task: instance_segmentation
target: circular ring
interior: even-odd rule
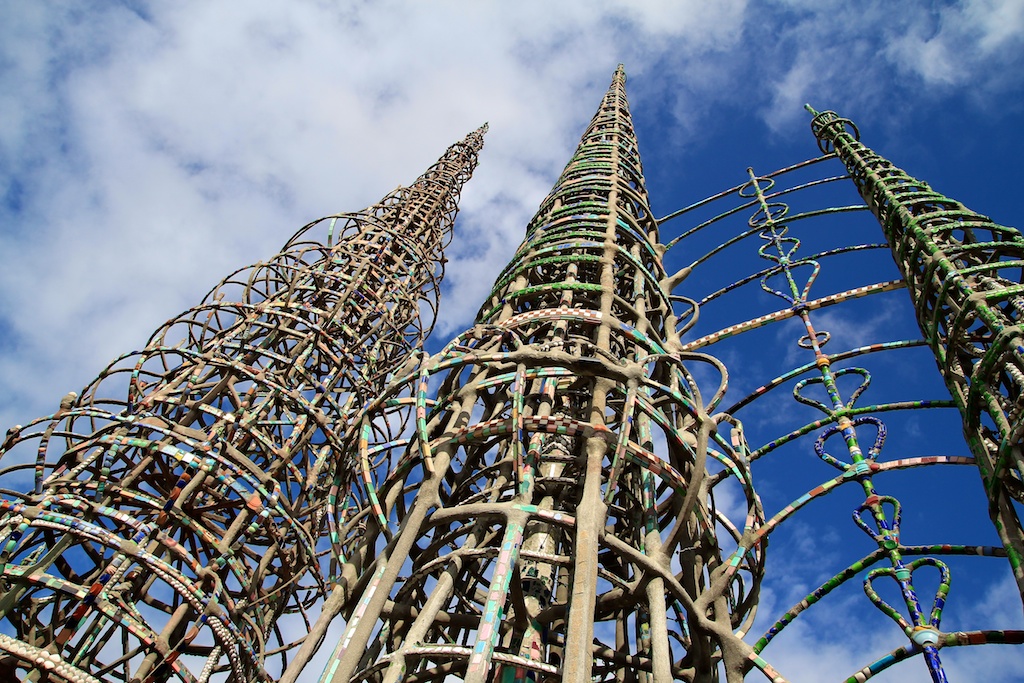
[[[757,177],[741,186],[738,192],[738,196],[746,198],[751,198],[757,196],[757,190],[769,190],[773,187],[775,183],[774,179],[762,176]],[[759,183],[766,182],[767,184],[762,187]],[[748,187],[752,190],[748,193]]]
[[[815,335],[817,342],[819,348],[823,347],[830,341],[831,335],[826,331],[817,331]],[[814,347],[809,335],[805,335],[799,339],[797,343],[801,348],[808,349],[813,349]]]

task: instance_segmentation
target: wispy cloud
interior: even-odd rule
[[[934,97],[936,93],[969,86],[967,94],[983,106],[993,92],[1021,85],[1020,67],[1024,59],[1021,47],[1024,24],[1024,3],[1019,0],[970,0],[954,3],[904,3],[897,9],[889,2],[850,3],[835,1],[810,3],[799,0],[781,0],[772,4],[772,11],[787,17],[764,32],[758,46],[768,52],[763,73],[773,94],[763,114],[771,127],[778,132],[800,116],[799,105],[812,98],[821,106],[849,109],[900,110]]]
[[[448,334],[466,325],[484,296],[482,290],[521,238],[522,226],[562,165],[619,60],[640,72],[667,48],[687,55],[709,49],[738,30],[743,4],[653,3],[638,11],[628,2],[557,6],[526,1],[510,11],[452,3],[362,5],[341,11],[325,4],[260,2],[241,9],[230,3],[122,6],[22,8],[4,23],[0,105],[6,123],[0,138],[0,178],[6,188],[0,249],[17,256],[0,275],[0,320],[8,353],[0,363],[4,383],[0,417],[13,422],[46,410],[53,397],[80,386],[111,357],[142,344],[155,325],[198,300],[222,273],[272,254],[301,223],[329,212],[358,209],[421,172],[449,144],[488,119],[493,126],[478,175],[465,191],[459,239],[453,244],[441,333]]]
[[[929,13],[919,13],[915,20],[908,22],[900,35],[895,38],[886,53],[887,57],[900,64],[906,71],[917,75],[928,84],[955,85],[995,86],[1017,76],[1004,69],[1021,62],[1021,47],[1024,40],[1024,4],[1018,0],[972,0],[965,2],[947,5]]]
[[[836,680],[851,674],[907,642],[898,627],[875,610],[860,591],[858,580],[854,589],[844,596],[831,595],[802,614],[767,646],[763,654],[783,675],[794,681],[819,681]],[[943,648],[940,653],[949,680],[979,680],[1006,683],[1017,680],[1024,661],[1024,654],[1019,647],[1002,645]],[[1005,598],[1015,592],[1011,576],[1006,571],[1006,579],[985,589],[981,600],[955,625],[949,623],[948,628],[973,628],[972,617],[978,628],[1021,628],[1020,607]],[[871,681],[927,683],[932,680],[919,656],[910,661],[891,668],[874,677]],[[772,586],[763,591],[760,615],[778,616],[794,603],[793,594],[780,586]],[[752,637],[756,639],[771,622],[759,620]]]

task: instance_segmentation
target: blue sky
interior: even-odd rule
[[[495,275],[520,242],[524,225],[570,155],[619,62],[626,65],[629,94],[654,210],[660,215],[742,181],[749,164],[762,173],[816,155],[803,102],[836,110],[858,122],[866,143],[938,189],[1005,224],[1019,224],[1020,126],[1024,109],[1024,1],[902,2],[765,1],[544,3],[528,0],[509,5],[461,2],[335,4],[328,2],[2,3],[0,15],[0,249],[7,257],[0,284],[0,421],[7,426],[53,411],[66,391],[78,390],[115,356],[140,347],[160,323],[196,302],[224,273],[275,253],[296,228],[321,215],[363,208],[397,185],[411,181],[449,145],[485,121],[491,122],[480,166],[466,189],[448,266],[436,344],[468,325]],[[824,628],[804,635],[820,645],[808,661],[806,647],[792,646],[780,655],[794,680],[813,680],[812,671],[850,671],[897,642],[844,645]],[[1020,627],[1020,611],[981,584],[968,602],[979,610],[988,602]],[[864,315],[882,334],[902,315],[883,308]],[[777,587],[768,597],[782,611],[793,601]],[[835,317],[828,322],[862,332],[867,323]],[[1020,671],[1020,656],[995,667]],[[828,533],[808,534],[806,542],[824,543]],[[845,623],[839,608],[820,617]]]

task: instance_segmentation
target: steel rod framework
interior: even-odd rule
[[[434,322],[445,245],[450,239],[459,192],[475,167],[485,126],[454,146],[409,188],[400,187],[364,211],[328,217],[305,226],[270,260],[232,274],[213,289],[201,304],[160,327],[143,350],[116,360],[79,397],[68,395],[56,414],[10,431],[3,445],[5,483],[34,470],[34,489],[25,495],[5,488],[0,521],[0,564],[4,591],[0,599],[2,667],[25,680],[142,681],[276,680],[326,595],[334,571],[321,530],[328,486],[338,466],[348,467],[340,440],[352,410],[380,391],[394,371],[409,361]],[[24,454],[37,450],[34,466]]]
[[[913,543],[901,531],[904,504],[891,491],[891,472],[980,464],[985,473],[985,459],[963,455],[902,455],[894,460],[881,455],[891,430],[909,427],[908,414],[947,412],[964,405],[962,398],[888,399],[872,386],[872,367],[889,368],[880,357],[930,346],[945,349],[945,337],[894,339],[830,353],[824,349],[830,341],[829,324],[843,319],[824,315],[822,310],[834,306],[848,307],[909,289],[915,308],[922,308],[911,279],[877,279],[877,261],[849,261],[890,248],[890,243],[849,244],[846,230],[834,227],[839,221],[875,205],[821,207],[814,203],[794,213],[789,204],[827,186],[853,178],[862,195],[877,200],[886,238],[895,243],[887,209],[897,200],[876,187],[865,190],[863,159],[898,191],[920,190],[924,187],[857,142],[854,160],[833,152],[829,137],[850,123],[828,113],[815,117],[812,127],[826,155],[760,177],[749,168],[747,182],[665,217],[660,224],[690,217],[690,227],[667,244],[694,259],[675,276],[685,280],[673,298],[687,307],[680,314],[680,331],[698,332],[682,348],[735,359],[729,369],[745,377],[761,361],[792,355],[773,342],[742,341],[765,327],[792,321],[797,345],[814,360],[782,372],[723,409],[738,425],[741,418],[758,427],[744,430],[754,480],[788,466],[791,480],[819,482],[792,494],[789,503],[767,511],[768,519],[752,536],[738,540],[740,548],[754,548],[764,540],[786,543],[786,529],[816,509],[822,514],[822,500],[850,487],[862,489],[862,502],[853,508],[853,524],[873,541],[859,558],[845,567],[838,565],[831,576],[768,626],[753,648],[771,662],[774,643],[790,624],[855,578],[862,580],[867,601],[904,633],[907,641],[846,678],[849,683],[863,682],[899,662],[919,655],[932,681],[948,681],[940,650],[965,645],[1024,643],[1024,632],[997,628],[980,631],[943,631],[941,620],[954,583],[951,563],[972,556],[1004,556],[1018,570],[1012,538],[1003,533],[1006,510],[1013,511],[1008,499],[992,509],[1005,547],[937,542]],[[996,226],[955,204],[960,213],[951,220],[958,227],[970,218],[999,233],[999,255],[978,256],[973,271],[1000,272],[1002,279],[988,294],[995,299],[1013,297],[1020,283],[1020,261],[1011,256],[1021,238],[1015,230]],[[800,419],[797,403],[814,409],[817,416],[765,439],[763,409]],[[729,301],[743,308],[759,296],[748,289],[757,285],[773,304],[767,313],[733,323]],[[788,181],[837,157],[845,162],[850,174]],[[790,570],[782,574],[767,561],[764,583],[776,589],[799,576]],[[1004,391],[1000,405],[1005,412],[990,424],[1007,424],[1006,416],[1020,410],[1017,393]],[[859,323],[885,305],[877,303],[843,313]],[[742,276],[742,250],[755,250],[761,263]],[[817,253],[802,254],[797,229],[820,245]],[[835,270],[839,259],[843,276],[821,286],[818,276]],[[723,286],[713,268],[723,258],[731,258]],[[815,473],[814,459],[839,473],[825,480]],[[916,195],[919,205],[902,215],[922,215],[931,196]],[[824,296],[816,292],[852,277],[861,278]],[[797,560],[818,573],[822,558],[804,557]],[[779,388],[789,388],[795,402],[788,410]],[[874,628],[863,615],[856,617],[858,632]],[[901,272],[906,272],[898,247],[892,246]],[[698,324],[698,314],[713,318],[712,326]],[[841,236],[839,244],[822,241],[827,234]],[[844,542],[852,548],[861,543],[855,536]],[[826,525],[830,529],[843,528],[839,519]],[[932,216],[935,226],[945,225],[942,216]],[[1001,366],[1012,376],[1013,361]],[[1011,489],[1018,475],[1006,474]],[[875,396],[873,405],[860,400],[867,395]],[[934,244],[916,248],[938,251]],[[944,532],[940,523],[931,532]],[[975,343],[986,335],[970,337]]]
[[[312,657],[331,648],[320,682],[635,683],[789,680],[769,662],[814,607],[845,597],[852,632],[889,628],[898,640],[845,679],[860,683],[907,659],[920,662],[934,683],[945,683],[950,647],[1024,643],[1024,632],[994,624],[982,630],[942,630],[947,601],[957,599],[959,566],[1009,567],[1024,589],[1021,460],[1024,371],[1024,237],[938,194],[864,146],[853,124],[831,112],[811,113],[822,156],[762,175],[750,168],[736,186],[659,219],[652,216],[621,66],[576,150],[469,328],[432,357],[423,352],[459,191],[476,164],[483,128],[453,147],[422,178],[361,213],[333,216],[321,244],[322,220],[302,228],[275,259],[229,276],[197,307],[165,324],[144,350],[114,362],[80,398],[70,394],[56,414],[11,431],[4,445],[0,517],[0,667],[25,680],[310,681]],[[904,525],[904,511],[922,516],[913,491],[976,465],[999,540],[951,541],[943,524]],[[920,453],[911,433],[919,420],[962,420],[966,441],[942,453]],[[893,305],[920,326],[883,325],[884,338],[840,346],[845,318],[859,321]],[[825,557],[794,549],[793,536],[816,523],[842,536],[842,551]],[[814,586],[784,612],[758,613],[761,596],[791,584]],[[942,381],[913,385],[914,397],[883,375],[907,366],[921,376],[938,359]],[[865,204],[845,204],[835,193],[852,179]],[[8,483],[32,474],[36,487],[25,495]],[[859,232],[869,209],[883,226]],[[895,472],[919,477],[910,494]]]
[[[881,223],[891,250],[912,298],[920,327],[939,364],[947,387],[963,416],[965,435],[974,454],[990,501],[992,516],[1008,554],[1020,591],[1024,594],[1024,535],[1019,518],[1019,505],[1024,505],[1024,484],[1021,477],[1024,436],[1024,335],[1020,323],[1024,308],[1024,236],[1015,229],[999,225],[931,189],[861,144],[856,126],[832,112],[811,112],[815,114],[812,129],[823,151],[833,150],[846,166],[863,199]]]
[[[718,373],[722,366],[710,357],[681,351],[654,222],[649,206],[620,68],[571,161],[527,228],[527,237],[496,283],[473,327],[395,384],[363,414],[360,431],[351,434],[361,467],[345,508],[335,510],[341,540],[359,539],[344,551],[358,574],[343,612],[348,626],[324,675],[324,681],[440,681],[449,675],[475,682],[548,678],[583,683],[598,679],[655,680],[715,678],[717,658],[738,676],[754,651],[733,632],[751,621],[764,556],[759,547],[725,558],[719,545],[708,461],[717,460],[748,494],[744,519],[728,526],[752,534],[763,519],[744,464],[711,416],[721,392],[702,398],[690,369],[696,364]]]

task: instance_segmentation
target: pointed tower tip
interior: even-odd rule
[[[487,121],[480,126],[466,135],[462,142],[475,148],[476,152],[479,152],[482,148],[484,144],[484,137],[490,127]]]
[[[624,82],[626,79],[626,75],[623,64],[619,63],[616,68],[613,74],[613,79],[620,79]]]
[[[806,111],[808,111],[813,116],[817,116],[819,112],[813,108],[810,104],[805,103],[804,107]]]
[[[489,130],[489,122],[484,122],[477,130],[481,135],[487,133]]]

